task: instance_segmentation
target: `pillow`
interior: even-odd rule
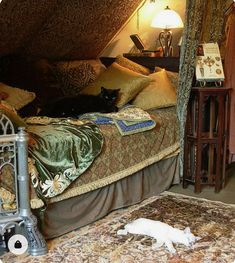
[[[16,207],[15,194],[12,193],[6,189],[2,187],[0,187],[0,194],[2,201],[2,206],[3,210],[9,210],[16,209]]]
[[[36,96],[34,92],[30,92],[22,89],[12,87],[7,85],[3,83],[0,83],[0,92],[4,92],[8,94],[8,97],[4,100],[7,102],[17,110],[19,110],[20,109],[34,100]]]
[[[170,71],[166,71],[167,75],[173,86],[174,86],[176,90],[178,89],[179,81],[179,73]]]
[[[150,83],[151,79],[144,75],[135,72],[126,68],[125,68],[114,62],[106,70],[106,71],[101,74],[100,77],[89,86],[82,90],[81,94],[87,94],[96,95],[100,93],[102,87],[109,89],[120,89],[118,98],[117,103],[117,107],[121,107],[127,103],[131,100],[145,87]]]
[[[176,92],[174,87],[171,83],[169,79],[165,70],[164,70],[157,72],[149,75],[149,76],[152,80],[152,82],[145,88],[139,93],[133,101],[132,104],[145,110],[153,109],[158,108],[162,108],[171,106],[176,105]]]
[[[150,74],[150,70],[147,68],[126,58],[120,55],[116,57],[115,62],[124,67],[134,71],[141,74],[145,75],[149,75]]]
[[[1,101],[0,104],[0,114],[4,114],[10,119],[12,123],[15,128],[21,127],[25,127],[27,126],[23,119],[18,115],[14,108],[5,101]],[[17,130],[14,131],[17,132]]]
[[[179,78],[179,74],[178,72],[168,71],[166,70],[167,75],[172,84],[176,89],[177,91],[178,87]],[[155,68],[154,72],[158,72],[164,69],[160,67],[155,67]]]
[[[54,67],[54,63],[46,59],[40,59],[35,61],[34,60],[33,67],[34,81],[36,81],[35,89],[37,92],[37,97],[39,101],[43,104],[48,100],[52,99],[56,96],[63,96],[63,94],[60,87],[61,86],[55,73]]]
[[[96,78],[103,72],[107,69],[106,68],[104,64],[101,64],[103,63],[99,60],[101,59],[95,59],[93,60],[83,60],[83,62],[85,62],[91,65],[93,68],[95,72],[96,76]]]
[[[60,82],[62,83],[61,88],[65,96],[66,95],[70,96],[76,95],[85,87],[94,81],[106,68],[101,62],[101,61],[97,59],[98,60],[77,60],[73,61],[61,62],[56,63],[55,68],[55,74]]]

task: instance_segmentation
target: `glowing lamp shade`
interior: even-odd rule
[[[178,13],[170,9],[168,8],[170,7],[165,7],[167,8],[161,11],[156,15],[152,21],[151,26],[157,28],[167,29],[178,28],[183,28],[183,26],[184,26],[181,18]]]
[[[183,23],[181,18],[178,13],[172,10],[167,6],[166,8],[158,13],[157,14],[152,21],[151,26],[156,28],[160,28],[164,30],[159,34],[159,38],[158,38],[162,48],[164,57],[165,56],[169,56],[173,53],[172,52],[173,49],[171,45],[172,41],[172,33],[169,29],[177,28],[181,28],[183,27]]]

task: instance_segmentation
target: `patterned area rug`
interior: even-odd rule
[[[2,258],[3,263],[8,262],[30,263],[39,262],[69,262],[78,263],[82,262],[101,263],[135,263],[139,262],[148,263],[166,262],[175,263],[196,263],[225,262],[232,263],[235,259],[235,205],[228,205],[223,203],[188,197],[181,195],[166,192],[158,196],[150,198],[139,204],[128,208],[119,210],[112,213],[106,217],[94,223],[49,242],[49,253],[45,256],[37,257],[33,257],[26,255],[16,257],[9,253],[4,255]],[[188,226],[194,234],[202,238],[194,244],[193,248],[189,248],[182,245],[175,245],[177,252],[176,254],[171,254],[163,247],[153,250],[152,247],[153,239],[146,236],[134,235],[119,236],[116,234],[118,230],[131,221],[141,217],[162,221],[174,227],[182,229]]]

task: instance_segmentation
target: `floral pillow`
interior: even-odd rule
[[[2,201],[2,206],[3,210],[12,210],[16,209],[15,195],[3,187],[0,187],[0,194]]]

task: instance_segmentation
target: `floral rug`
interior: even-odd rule
[[[33,257],[26,254],[19,256],[15,256],[9,253],[1,257],[3,263],[8,263],[15,262],[20,263],[69,262],[78,263],[82,262],[91,263],[136,263],[140,262],[147,263],[167,262],[172,263],[208,263],[212,262],[225,263],[223,262],[233,263],[235,259],[235,206],[186,196],[164,192],[163,194],[150,198],[139,204],[128,208],[115,211],[104,218],[94,223],[48,242],[49,250],[48,255],[37,257]],[[153,239],[147,236],[135,235],[129,234],[125,236],[118,236],[116,231],[122,228],[126,224],[140,217],[159,220],[179,229],[183,229],[188,226],[195,235],[202,238],[194,244],[193,248],[189,248],[182,245],[175,245],[177,252],[176,254],[171,254],[163,247],[154,250],[152,247]]]

